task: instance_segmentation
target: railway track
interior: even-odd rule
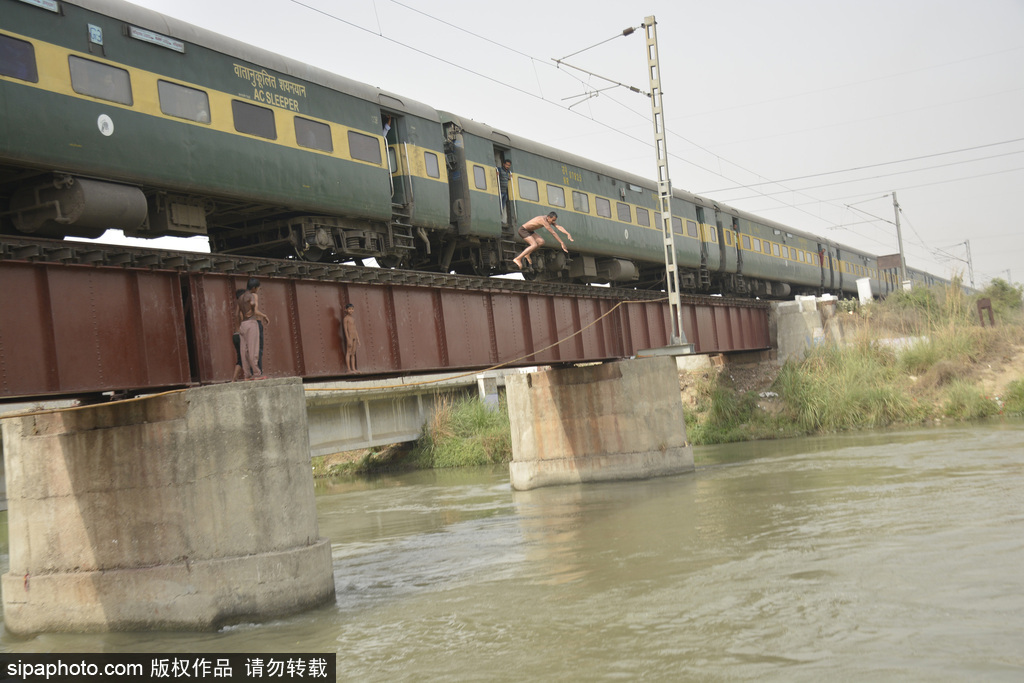
[[[664,292],[658,291],[448,274],[302,261],[179,251],[94,243],[0,235],[0,260],[69,264],[98,267],[112,267],[279,278],[345,283],[417,286],[464,291],[486,291],[554,295],[615,300],[655,301],[664,298]],[[768,302],[756,299],[685,295],[681,296],[684,302],[737,307],[768,308]]]

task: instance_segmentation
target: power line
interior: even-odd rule
[[[777,97],[759,101],[735,105],[728,107],[691,114],[687,118],[710,115],[747,107],[759,106],[776,102],[803,97],[889,79],[901,77],[930,70],[943,68],[970,61],[986,58],[1024,49],[1024,45],[1005,49],[930,66],[868,79],[846,83],[810,91]]]
[[[707,191],[705,192],[709,194],[743,188],[747,189],[762,185],[768,185],[778,182],[789,182],[844,173],[871,169],[891,165],[955,154],[1024,141],[1024,137],[1010,140],[974,146],[966,148],[890,161],[838,170],[789,178],[778,181],[768,181]],[[988,159],[996,157],[985,157],[981,159],[967,160],[970,161]],[[1010,155],[1021,152],[1011,152]]]
[[[884,174],[868,177],[830,183],[826,183],[805,188],[803,190],[810,190],[819,189],[852,183],[874,180],[901,175],[949,167],[979,161],[989,160],[1011,155],[1024,153],[1024,150],[1020,150],[1001,154],[938,165],[917,169],[913,169]],[[732,201],[740,201],[761,196],[769,196],[794,191],[790,189],[785,189],[780,191],[763,193],[749,197],[734,198]]]
[[[311,6],[300,0],[291,0],[291,2],[350,26],[359,30],[381,38],[389,42],[406,48],[414,52],[431,58],[460,70],[501,86],[506,87],[514,91],[534,99],[539,100],[587,119],[602,127],[617,133],[628,139],[641,143],[646,147],[652,146],[649,141],[633,136],[626,132],[620,127],[616,127],[611,125],[591,116],[587,116],[578,111],[574,111],[571,107],[576,105],[578,102],[568,107],[548,99],[542,95],[538,95],[499,79],[488,75],[452,61],[448,60],[426,51],[412,46],[383,34],[383,32],[376,33],[371,30],[326,11]],[[758,186],[770,184],[781,185],[782,183],[814,177],[830,175],[864,169],[877,167],[928,158],[965,151],[1014,142],[1019,140],[1012,140],[1000,143],[991,143],[961,150],[932,154],[905,160],[893,161],[862,167],[855,169],[847,169],[843,171],[834,171],[779,181],[768,181],[760,182],[748,185],[744,184],[740,184],[735,187],[730,189],[738,189],[742,187],[753,189]],[[484,36],[474,33],[456,25],[415,8],[397,0],[390,0],[395,4],[408,10],[419,14],[445,25],[511,52],[529,59],[533,63],[536,76],[536,64],[544,64],[552,68],[558,68],[543,60],[539,59],[512,47],[500,43]],[[681,139],[698,149],[716,158],[744,171],[753,175],[761,175],[754,172],[724,158],[720,155],[711,151],[695,142],[675,133],[671,134]],[[783,202],[770,195],[782,193],[759,193],[751,198],[764,197],[773,201],[778,202],[785,208],[792,208],[802,212],[817,220],[824,220],[819,216],[814,214],[801,208],[801,205]],[[818,199],[809,195],[805,194],[806,190],[817,189],[830,185],[823,185],[818,187],[804,188],[800,190],[790,189],[783,190],[786,192],[791,192],[805,196],[812,200],[817,204],[827,204],[836,206],[832,203],[836,200],[826,200]],[[682,158],[675,155],[671,155],[676,159],[705,172],[725,178],[722,173],[704,167],[690,159]],[[643,114],[628,106],[620,102],[613,97],[606,96],[606,98],[640,118],[647,119],[646,114]],[[622,34],[618,34],[589,48],[585,48],[567,56],[575,55],[603,44],[628,33],[624,31]],[[955,182],[955,180],[948,180],[914,186],[905,189],[910,189],[951,182]],[[990,174],[982,174],[963,179],[983,177],[1009,171],[1001,171]],[[951,63],[930,67],[926,67],[928,69],[954,64],[959,62],[949,62]],[[570,74],[566,74],[575,80],[586,85],[581,79],[575,77]],[[858,182],[866,180],[872,180],[876,178],[867,178],[848,182]],[[1012,50],[999,51],[991,54],[999,54],[1002,52],[1007,52]],[[893,74],[895,75],[883,77],[888,78],[904,74]],[[961,61],[966,61],[980,57],[972,57]],[[748,198],[731,200],[733,201],[741,201]],[[860,233],[859,234],[867,239],[872,239]],[[600,92],[595,92],[592,96],[596,96]],[[831,185],[842,184],[846,183],[834,183]],[[914,172],[912,171],[907,171],[902,173]],[[560,73],[566,73],[564,70]],[[764,210],[773,210],[769,208]],[[838,88],[843,86],[835,86]]]

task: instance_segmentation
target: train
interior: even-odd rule
[[[540,249],[522,272],[525,279],[637,288],[665,288],[665,237],[655,182],[205,30],[121,0],[0,0],[0,233],[55,238],[97,238],[110,228],[138,238],[206,236],[212,253],[364,264],[373,259],[379,267],[491,276],[520,271],[511,261],[524,245],[516,229],[529,218],[554,211],[574,238],[569,251]],[[682,292],[774,298],[803,294],[856,295],[858,280],[868,278],[873,296],[881,297],[901,285],[898,263],[674,188],[671,203],[677,285]],[[929,285],[949,282],[923,271],[907,269],[907,279]],[[496,169],[511,160],[512,176],[503,197]]]

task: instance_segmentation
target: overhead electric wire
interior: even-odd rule
[[[707,191],[708,194],[729,191],[735,189],[747,189],[757,186],[785,182],[789,182],[869,169],[921,160],[982,149],[990,147],[999,146],[1024,141],[1024,137],[1010,140],[973,146],[966,148],[890,161],[867,165],[788,178],[777,181],[766,181],[762,183],[755,183]],[[984,157],[980,159],[966,160],[971,161],[994,158],[996,157]],[[937,168],[942,166],[924,168],[923,170]],[[1021,153],[1019,151],[1006,154]]]
[[[802,188],[802,190],[811,190],[873,180],[943,168],[979,161],[984,161],[1024,153],[1024,149],[1001,154],[926,167],[918,169],[899,171],[868,177],[828,183]],[[735,198],[728,201],[741,201],[762,196],[768,197],[777,194],[795,191],[790,189],[779,190],[746,197]]]
[[[604,122],[592,116],[588,117],[578,111],[573,110],[571,106],[567,107],[558,103],[514,85],[431,53],[385,35],[383,32],[375,33],[371,30],[326,11],[310,5],[300,0],[289,0],[296,4],[355,28],[439,61],[460,70],[541,101],[582,117],[618,134],[649,147],[654,147],[652,142],[627,133],[623,129]],[[783,202],[771,195],[791,192],[798,194],[802,194],[812,200],[813,204],[825,204],[840,208],[834,204],[834,200],[823,200],[805,194],[806,190],[869,180],[878,178],[867,178],[863,179],[799,189],[791,189],[787,188],[779,192],[771,193],[759,193],[751,197],[735,199],[730,201],[743,201],[747,199],[762,197],[780,203],[783,208],[789,208],[798,210],[819,221],[827,220],[820,216],[802,209],[800,205]],[[516,49],[470,31],[396,0],[391,0],[392,3],[450,27],[468,34],[531,60],[536,71],[536,64],[546,64],[550,67],[557,68],[545,61]],[[778,181],[766,181],[749,184],[738,183],[733,189],[747,188],[753,190],[757,186],[773,184],[785,187],[782,183],[789,182],[796,180],[835,174],[860,169],[848,169],[844,171],[834,171]],[[666,131],[708,154],[737,168],[753,175],[760,176],[759,174],[731,161],[693,141],[671,131]],[[725,178],[724,174],[704,167],[689,159],[682,158],[670,153],[670,157],[688,164],[705,172]],[[972,57],[945,64],[926,67],[915,71],[937,68],[948,65],[1014,50],[1019,48],[1012,48],[980,56]],[[590,47],[585,48],[569,55],[566,58],[593,48],[630,33],[625,31]],[[647,119],[647,116],[626,105],[619,102],[613,97],[607,96],[606,98],[636,115]],[[959,151],[966,151],[1018,141],[1020,139],[997,143],[992,143],[964,149]],[[912,189],[956,181],[948,180],[896,189]],[[895,74],[847,85],[855,85],[859,83],[900,76],[905,74]],[[903,162],[946,154],[956,153],[952,151],[905,160]],[[1000,174],[1009,171],[999,171],[989,174],[982,174],[964,179],[968,179]],[[893,161],[862,167],[869,168],[902,162],[898,161]],[[582,80],[567,74],[579,82],[585,84]],[[856,233],[870,240],[862,233]],[[761,211],[772,210],[772,208],[766,208]],[[833,89],[847,86],[835,86]],[[906,171],[900,173],[908,173],[916,171]],[[972,160],[957,163],[968,163]]]
[[[649,147],[654,147],[652,142],[632,135],[618,128],[592,117],[587,117],[572,108],[576,103],[567,107],[513,85],[429,53],[381,34],[377,34],[366,28],[325,11],[311,6],[299,0],[290,0],[294,3],[330,17],[349,25],[438,60],[442,62],[547,103],[588,119],[601,126]],[[534,64],[550,64],[522,51],[471,31],[397,0],[391,0],[392,3],[501,48],[530,59]],[[673,135],[706,153],[754,176],[759,174],[725,158],[695,142],[668,130]],[[755,196],[762,196],[779,202],[784,208],[793,208],[821,221],[819,216],[804,210],[796,205],[773,198],[770,194],[782,194],[780,193],[760,193]],[[704,167],[691,160],[668,154],[672,158],[681,161],[710,174],[726,178],[723,174]],[[631,33],[632,29],[628,29],[592,46],[567,55],[565,59]],[[632,113],[647,120],[647,115],[639,112],[611,97],[607,97],[614,103]],[[818,203],[832,204],[830,201],[804,195]],[[783,191],[804,194],[803,190],[786,189]],[[780,184],[787,181],[769,181],[761,184]],[[740,187],[748,187],[753,190],[753,186],[740,184]]]

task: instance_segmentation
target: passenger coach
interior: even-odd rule
[[[649,288],[664,287],[664,253],[657,189],[653,181],[615,169],[224,37],[119,0],[0,0],[0,232],[51,237],[97,237],[110,227],[138,237],[206,235],[213,252],[339,262],[374,260],[383,267],[492,275],[516,271],[510,261],[524,246],[515,229],[531,217],[554,211],[574,238],[566,255],[550,239],[523,274],[531,279]],[[685,291],[779,298],[801,293],[857,294],[857,279],[869,278],[873,294],[884,295],[898,285],[894,268],[880,268],[877,257],[677,189],[672,204],[679,287]],[[496,169],[506,160],[513,162],[508,201],[501,199]],[[941,278],[910,270],[912,280],[936,284]]]

